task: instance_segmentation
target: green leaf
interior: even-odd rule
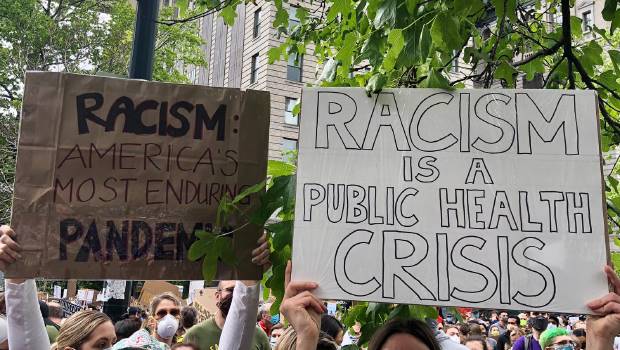
[[[336,58],[341,64],[343,69],[349,70],[350,69],[354,54],[354,51],[357,46],[357,32],[351,31],[346,34],[343,41],[343,44],[339,50],[337,56],[336,54]]]
[[[387,81],[387,77],[384,74],[380,73],[375,73],[369,80],[366,87],[366,91],[369,96],[373,93],[377,93],[381,91],[385,85]]]
[[[396,61],[402,50],[405,44],[403,33],[402,29],[394,29],[390,31],[387,39],[390,47],[385,58],[383,62],[383,66],[386,71],[390,71],[394,68]]]
[[[361,51],[360,55],[356,61],[358,63],[366,59],[368,60],[371,65],[376,67],[380,66],[383,60],[384,56],[384,47],[386,40],[379,31],[374,31],[369,37],[364,44]]]
[[[193,261],[197,260],[208,252],[209,248],[213,241],[213,239],[199,239],[193,243],[188,251],[188,258]]]
[[[203,260],[202,269],[203,278],[209,282],[215,278],[217,270],[218,255],[215,250],[215,246],[216,245],[212,244],[208,246],[208,250]]]
[[[203,230],[198,230],[196,231],[195,232],[195,236],[199,239],[203,240],[208,239],[210,239],[214,237],[214,233]]]
[[[189,0],[177,0],[176,2],[176,6],[177,6],[179,10],[179,15],[184,18],[188,10],[189,4]]]
[[[415,305],[411,305],[410,304],[409,309],[411,316],[422,320],[429,319],[436,319],[438,316],[438,312],[435,307],[429,306]]]
[[[373,23],[375,28],[380,28],[384,26],[389,27],[393,27],[396,19],[397,0],[383,0],[377,10]],[[335,1],[336,4],[338,1]]]
[[[226,24],[226,25],[231,26],[234,24],[235,19],[237,15],[236,12],[236,6],[228,5],[229,6],[224,6],[224,8],[220,11],[220,15],[223,19]]]
[[[266,229],[274,233],[272,245],[274,250],[279,250],[283,249],[287,245],[292,245],[292,237],[294,220],[287,220],[287,221],[283,221],[273,224],[266,226]]]
[[[409,14],[413,14],[416,12],[418,4],[418,0],[406,0],[406,2],[405,2],[407,10]],[[460,2],[464,2],[466,1],[462,1]]]
[[[422,87],[430,88],[454,89],[450,85],[448,80],[441,71],[433,67],[428,74],[427,78],[421,83]]]
[[[268,63],[271,64],[275,63],[276,61],[280,60],[281,54],[282,56],[284,46],[277,46],[269,49],[267,53],[268,55]]]
[[[245,198],[250,195],[258,192],[264,189],[266,184],[266,180],[261,181],[261,182],[247,188],[243,191],[240,193],[233,199],[232,204],[236,204],[238,203]]]
[[[295,16],[299,19],[301,23],[307,22],[306,21],[308,17],[308,11],[305,7],[301,6],[297,7]]]
[[[544,62],[542,57],[541,57],[531,61],[524,65],[519,68],[526,74],[526,78],[529,82],[535,78],[536,73],[545,73],[546,69],[545,70]]]
[[[295,172],[296,168],[295,166],[289,163],[277,160],[268,160],[268,175],[273,177],[277,177],[282,176],[291,175]]]
[[[616,74],[616,75],[620,76],[620,71],[619,67],[620,63],[620,51],[616,50],[609,50],[607,51],[609,55]]]
[[[437,15],[432,24],[430,34],[434,45],[445,50],[447,53],[459,48],[462,43],[459,32],[459,23],[458,19],[447,12],[442,12]]]
[[[579,17],[571,16],[570,20],[571,30],[571,36],[573,40],[581,38],[583,34],[582,27],[582,21]]]
[[[215,247],[217,254],[221,259],[224,263],[230,266],[234,266],[238,263],[233,248],[232,239],[228,237],[220,237],[222,236],[216,238],[215,243]]]
[[[291,111],[293,115],[298,117],[300,115],[301,109],[301,100],[298,100],[293,107],[292,111]]]
[[[494,76],[497,79],[501,79],[505,80],[506,84],[511,87],[513,87],[515,83],[515,77],[518,72],[514,67],[505,60],[502,61],[499,66],[495,69]]]
[[[331,3],[331,5],[327,14],[327,21],[332,21],[337,18],[340,13],[343,19],[349,14],[352,8],[351,4],[351,0],[339,0]]]
[[[609,21],[613,20],[616,11],[617,5],[618,0],[605,0],[605,2],[604,7],[602,11],[602,16],[604,20]]]
[[[274,28],[277,28],[282,27],[287,28],[289,23],[289,15],[287,11],[282,7],[277,9],[276,13],[275,18],[272,24]]]
[[[512,21],[516,22],[516,8],[517,0],[490,0],[495,9],[496,13],[498,19],[505,17],[507,17]]]

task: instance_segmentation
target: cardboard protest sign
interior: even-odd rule
[[[201,262],[191,263],[186,258],[188,249],[195,238],[194,231],[213,227],[219,201],[225,196],[233,197],[247,188],[264,180],[266,172],[269,113],[269,97],[268,92],[160,83],[59,73],[29,72],[26,77],[16,171],[15,190],[11,223],[24,250],[24,260],[13,265],[6,274],[11,277],[27,277],[103,279],[162,279],[171,280],[202,279]],[[233,243],[238,262],[234,270],[219,269],[218,278],[258,278],[260,269],[251,263],[251,252],[260,233],[258,226],[246,225],[232,233]],[[242,210],[250,211],[257,201],[255,194],[240,203]],[[228,223],[234,228],[244,223],[239,217]]]
[[[63,309],[63,317],[66,318],[77,312],[82,310],[85,309],[83,306],[69,302],[68,300],[63,299],[59,300],[59,301]]]
[[[528,309],[580,313],[588,312],[585,301],[607,294],[608,288],[602,269],[607,262],[606,230],[596,98],[592,91],[516,90],[462,90],[404,89],[386,90],[369,98],[363,89],[308,88],[303,90],[293,253],[293,278],[319,282],[317,293],[321,298],[503,309]]]
[[[151,280],[145,282],[142,288],[138,299],[138,303],[148,309],[153,298],[158,295],[167,292],[172,293],[181,299],[181,294],[179,290],[178,286],[165,281]]]

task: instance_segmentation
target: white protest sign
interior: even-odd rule
[[[88,302],[92,302],[93,300],[94,295],[94,291],[92,290],[88,290],[86,297],[86,301]]]
[[[67,294],[68,290],[66,289],[64,289],[63,292],[62,297],[63,299],[67,298]]]
[[[53,291],[54,298],[59,299],[62,297],[62,288],[59,286],[54,284]]]
[[[475,90],[393,89],[368,97],[363,89],[345,88],[307,88],[303,90],[293,251],[293,279],[319,282],[317,293],[321,298],[434,305],[586,313],[585,301],[605,295],[609,291],[602,268],[607,262],[606,233],[596,95],[589,91],[539,90]]]

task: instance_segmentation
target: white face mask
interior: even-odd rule
[[[558,327],[555,325],[555,324],[549,323],[547,327],[547,329],[554,329]]]
[[[274,337],[270,337],[270,344],[272,348],[275,348],[276,344],[277,344],[278,338]]]
[[[453,335],[449,337],[451,340],[455,342],[460,344],[460,339],[459,335]]]
[[[173,337],[176,333],[179,325],[179,321],[173,316],[168,313],[165,317],[161,318],[158,322],[157,329],[157,333],[161,338],[168,339]]]

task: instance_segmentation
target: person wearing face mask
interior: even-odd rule
[[[208,350],[218,347],[224,349],[223,344],[220,344],[220,337],[225,338],[223,331],[233,301],[233,293],[237,293],[237,289],[244,288],[251,288],[259,290],[257,284],[249,286],[250,282],[234,281],[219,281],[215,295],[217,310],[215,316],[196,325],[187,331],[184,338],[185,342],[196,344],[202,350]],[[234,327],[231,331],[237,334],[236,339],[247,338],[252,331],[250,350],[270,350],[271,348],[268,337],[262,329],[256,325],[256,315],[258,298],[248,298],[247,302],[255,302],[254,306],[253,317],[249,317],[244,313],[243,318],[246,322],[248,317],[252,327],[249,330],[248,323],[241,321],[238,315],[232,316],[233,322],[240,325]],[[226,339],[234,341],[229,335]],[[239,293],[244,296],[249,293]]]
[[[273,315],[270,314],[271,303],[267,303],[262,306],[258,312],[258,321],[257,319],[258,324],[261,328],[267,335],[269,337],[274,326],[279,323],[279,314]]]
[[[275,349],[275,347],[283,333],[284,333],[284,329],[282,328],[277,328],[272,331],[270,339],[270,344],[273,350],[274,347]]]
[[[445,327],[445,334],[452,340],[456,343],[460,344],[461,342],[461,338],[460,331],[457,325],[450,325]]]
[[[155,296],[151,302],[150,309],[152,317],[147,323],[151,332],[144,328],[140,329],[129,337],[120,341],[114,345],[113,350],[121,350],[139,348],[143,349],[162,350],[169,350],[180,324],[179,323],[181,302],[173,293],[163,293]]]
[[[540,315],[535,315],[528,320],[528,324],[532,330],[532,334],[525,336],[520,337],[515,343],[512,349],[515,350],[542,350],[539,341],[540,334],[547,329],[548,324],[548,320],[544,316]]]
[[[435,338],[439,345],[442,350],[467,350],[467,346],[461,345],[460,341],[456,341],[458,336],[460,338],[458,333],[454,336],[455,334],[453,332],[453,336],[449,336],[441,330],[438,329],[437,325],[437,321],[430,318],[426,320],[427,325],[429,326],[431,330],[434,330],[434,334]]]

